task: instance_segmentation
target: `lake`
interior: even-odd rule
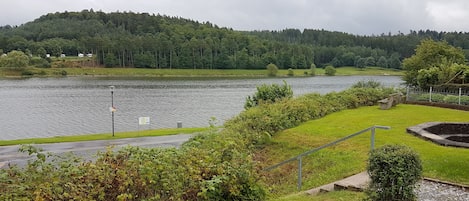
[[[256,86],[275,83],[282,84],[284,79],[292,88],[295,96],[310,93],[325,93],[344,90],[360,80],[372,80],[380,82],[387,86],[398,86],[403,83],[399,76],[319,76],[317,77],[249,79],[181,79],[141,78],[104,78],[82,77],[51,78],[9,79],[0,79],[0,140],[4,140],[71,135],[98,133],[110,133],[112,128],[110,107],[111,103],[111,93],[108,86],[115,86],[114,92],[115,120],[115,132],[130,131],[164,128],[175,128],[180,121],[183,127],[205,127],[209,125],[209,120],[213,117],[217,118],[219,126],[226,120],[242,112],[246,97],[253,94],[256,90]],[[138,125],[138,117],[150,117],[150,125]]]

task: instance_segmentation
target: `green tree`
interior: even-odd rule
[[[47,51],[42,47],[40,47],[36,52],[38,56],[42,58],[46,58]]]
[[[329,76],[334,76],[336,72],[336,69],[332,66],[328,65],[330,66],[326,66],[325,69],[325,74]]]
[[[359,58],[356,59],[355,66],[360,69],[364,69],[366,66],[366,60],[368,59],[364,58],[359,57]]]
[[[104,65],[107,67],[114,67],[119,65],[119,62],[115,55],[113,53],[110,53],[106,54],[106,55],[104,59]]]
[[[30,62],[30,58],[26,54],[21,51],[17,51],[15,50],[10,52],[5,56],[1,56],[0,59],[0,64],[2,67],[6,67],[14,69],[22,69],[25,67],[27,67]]]
[[[391,68],[395,69],[399,69],[401,68],[401,64],[400,57],[398,53],[393,53],[388,60],[388,66]]]
[[[465,64],[465,60],[464,53],[462,49],[454,47],[450,45],[446,42],[440,42],[434,41],[430,39],[426,39],[421,42],[417,47],[414,54],[409,58],[404,59],[403,63],[403,67],[406,71],[403,79],[407,85],[414,86],[418,86],[417,78],[419,70],[424,69],[428,69],[432,67],[439,66],[444,62],[447,62],[459,64]]]
[[[389,68],[388,67],[387,59],[383,56],[381,56],[376,63],[377,66],[385,68]]]
[[[267,68],[268,77],[269,76],[274,77],[276,76],[278,71],[278,67],[274,64],[270,63],[272,64],[268,64],[266,68]]]

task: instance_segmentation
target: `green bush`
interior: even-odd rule
[[[283,80],[284,84],[282,86],[277,84],[268,85],[264,84],[262,85],[257,87],[257,91],[256,92],[253,96],[249,96],[246,98],[246,102],[244,108],[246,109],[259,105],[263,103],[272,103],[282,99],[288,99],[293,97],[293,92],[290,86],[284,81]]]
[[[43,68],[50,68],[51,66],[50,62],[47,61],[47,60],[40,57],[34,57],[30,59],[30,64],[36,67]]]
[[[367,194],[370,200],[374,200],[378,201],[387,200],[391,201],[393,200],[400,201],[415,200],[416,198],[414,191],[417,182],[421,179],[422,173],[422,167],[420,159],[417,153],[408,147],[400,145],[386,145],[384,146],[372,151],[369,158],[367,170],[370,176],[371,182]]]
[[[372,80],[369,80],[367,81],[362,80],[352,85],[352,88],[374,88],[383,87],[382,83]]]
[[[445,95],[441,94],[437,94],[433,93],[435,94],[431,94],[431,101],[434,102],[444,102]],[[424,101],[429,102],[430,98],[430,94],[428,93],[424,94],[421,94],[415,97],[415,100],[418,101]]]
[[[310,72],[311,76],[315,76],[316,74],[316,66],[313,62],[310,67]]]
[[[287,75],[290,76],[294,76],[294,72],[292,68],[289,68],[288,71]]]
[[[275,77],[276,76],[278,71],[278,67],[276,65],[271,63],[272,64],[268,64],[266,68],[267,70],[268,76],[273,77]]]
[[[336,69],[332,66],[326,66],[325,69],[325,74],[329,76],[334,76],[336,72]]]

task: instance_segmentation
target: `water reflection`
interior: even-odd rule
[[[40,78],[13,80],[0,80],[0,140],[82,134],[95,133],[111,133],[111,114],[109,110],[111,99],[109,86],[115,85],[114,104],[117,109],[115,116],[115,126],[116,132],[143,129],[168,128],[176,127],[176,122],[181,121],[184,127],[197,127],[208,126],[208,122],[211,117],[215,117],[222,122],[234,116],[243,110],[243,105],[246,97],[254,93],[257,85],[274,83],[282,84],[282,80],[286,80],[293,90],[296,96],[315,92],[324,94],[333,91],[339,91],[345,89],[360,80],[376,80],[388,86],[397,86],[402,82],[399,77],[391,76],[336,76],[332,77],[317,77],[274,79],[192,79],[187,80],[173,79],[134,79],[84,78]],[[151,117],[151,125],[138,127],[138,117]]]

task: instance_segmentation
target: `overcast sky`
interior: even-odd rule
[[[84,9],[107,12],[124,11],[143,12],[182,17],[203,22],[208,21],[221,27],[228,27],[237,30],[281,30],[286,28],[309,29],[322,29],[364,35],[378,34],[391,32],[395,34],[399,31],[405,33],[414,30],[458,31],[469,32],[469,0],[464,0],[0,0],[0,26],[7,25],[20,25],[33,20],[47,13],[70,11],[80,11]]]

